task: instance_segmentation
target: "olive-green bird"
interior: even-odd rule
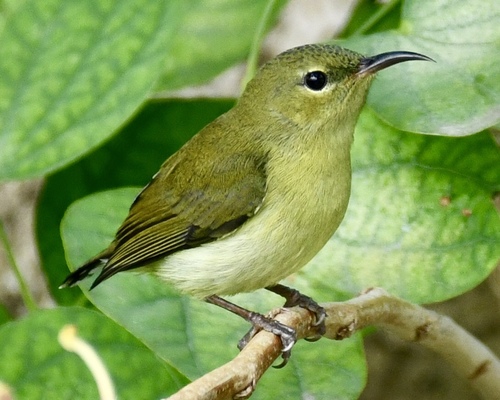
[[[103,266],[92,288],[119,272],[137,268],[152,273],[178,290],[230,310],[252,323],[255,330],[264,329],[281,336],[285,364],[296,338],[294,330],[271,319],[244,309],[219,297],[264,288],[274,291],[287,299],[285,306],[300,305],[314,312],[320,334],[324,331],[325,311],[310,298],[277,282],[297,271],[315,256],[334,233],[343,219],[350,195],[351,177],[350,151],[355,126],[375,72],[404,61],[431,59],[418,53],[396,51],[368,57],[334,45],[306,45],[286,51],[264,65],[248,84],[237,104],[229,111],[205,127],[162,165],[159,171],[133,202],[129,213],[109,247],[69,275],[62,286],[72,286]]]

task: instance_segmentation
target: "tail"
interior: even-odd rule
[[[107,249],[100,253],[82,266],[77,269],[68,275],[64,281],[59,287],[59,289],[75,286],[79,282],[91,275],[92,275],[93,271],[106,262],[109,255],[109,250]]]

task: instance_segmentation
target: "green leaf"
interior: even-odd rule
[[[95,305],[141,340],[159,356],[193,379],[227,362],[237,354],[236,344],[249,325],[226,311],[187,297],[180,296],[165,284],[152,276],[128,273],[119,274],[92,291],[85,293]],[[295,349],[290,366],[281,371],[269,371],[259,386],[254,398],[275,398],[279,392],[283,398],[294,398],[312,396],[319,399],[331,399],[332,391],[340,398],[351,399],[357,397],[364,386],[366,375],[363,351],[360,336],[341,342],[332,342],[324,340],[314,344],[300,343]],[[63,220],[61,228],[69,263],[74,267],[99,251],[111,241],[115,231],[127,213],[128,207],[139,189],[120,189],[89,196],[74,203],[68,210]],[[234,301],[247,307],[264,312],[281,304],[281,300],[269,293],[254,293],[232,297]]]
[[[93,2],[81,2],[54,0],[38,1],[27,1],[10,16],[0,38],[0,111],[0,147],[2,151],[0,159],[0,180],[30,178],[59,168],[103,142],[135,111],[148,95],[166,55],[165,49],[168,38],[176,34],[178,17],[182,11],[182,1],[112,0]]]
[[[25,0],[0,0],[0,32],[4,29],[7,18],[7,17],[19,7],[22,5]]]
[[[12,318],[12,317],[7,309],[4,305],[0,304],[0,325],[1,325],[13,319]]]
[[[294,278],[324,294],[334,285],[351,296],[368,287],[380,286],[394,294],[414,302],[425,303],[440,301],[453,297],[473,288],[488,276],[500,259],[500,219],[492,201],[493,193],[500,188],[500,154],[489,134],[484,133],[465,138],[433,137],[404,133],[383,125],[372,112],[367,110],[362,115],[356,131],[353,152],[353,176],[351,201],[345,218],[338,231],[313,261]]]
[[[367,375],[365,357],[363,349],[362,337],[359,333],[341,342],[334,342],[324,339],[313,344],[301,341],[295,345],[289,364],[283,369],[270,371],[263,376],[257,387],[255,394],[255,399],[300,399],[349,400],[358,399],[366,383]]]
[[[8,323],[0,327],[0,351],[2,358],[0,365],[0,380],[12,388],[15,398],[24,399],[97,399],[98,395],[95,383],[89,371],[80,358],[64,350],[58,342],[57,338],[59,330],[66,324],[75,324],[78,330],[78,335],[90,344],[97,352],[102,359],[111,376],[119,399],[160,398],[175,392],[188,381],[179,372],[160,361],[146,348],[130,334],[107,318],[96,312],[78,308],[61,308],[37,311],[20,320]]]
[[[395,29],[399,26],[401,11],[401,0],[393,0],[385,2],[376,2],[372,0],[362,0],[357,2],[348,24],[341,33],[339,37],[346,38],[353,35],[360,34],[371,33]]]
[[[352,37],[342,42],[342,45],[369,55],[396,50],[406,50],[420,52],[436,60],[436,64],[420,62],[408,62],[379,73],[368,98],[368,103],[381,118],[393,126],[406,131],[455,136],[469,135],[483,130],[500,122],[500,64],[498,56],[500,52],[500,3],[496,0],[406,0],[403,5],[401,25],[398,30],[380,33],[362,37]]]
[[[8,15],[5,27],[0,34],[0,72],[4,78],[0,81],[0,149],[0,181],[35,177],[58,169],[100,145],[114,133],[138,108],[150,94],[152,88],[161,76],[158,88],[169,89],[200,83],[214,76],[246,56],[254,35],[254,30],[263,14],[267,1],[229,0],[206,1],[194,0],[187,1],[107,0],[96,3],[55,0],[43,1],[27,0]],[[286,2],[281,0],[275,10],[275,15]]]
[[[171,47],[174,56],[167,58],[164,71],[158,83],[157,90],[170,90],[184,86],[203,83],[247,56],[259,22],[263,15],[269,0],[213,0],[209,1],[195,0],[192,5],[191,12],[183,14],[183,18],[176,35],[172,38]],[[286,3],[286,0],[278,0],[273,8],[273,22]]]
[[[58,287],[68,273],[59,231],[60,222],[65,211],[72,202],[90,193],[120,186],[144,186],[157,171],[165,159],[181,147],[181,145],[208,123],[230,108],[233,100],[174,100],[166,102],[152,102],[146,105],[128,125],[116,136],[102,147],[77,163],[50,176],[47,180],[39,202],[36,218],[37,238],[43,266],[53,296],[62,304],[73,304],[82,294],[77,288],[69,290],[58,290]]]

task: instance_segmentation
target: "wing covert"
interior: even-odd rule
[[[164,163],[160,171],[137,197],[132,205],[128,216],[120,228],[112,245],[113,251],[97,280],[94,282],[94,286],[118,272],[139,267],[183,249],[195,247],[214,240],[235,230],[256,212],[262,204],[266,189],[266,158],[243,152],[233,153],[229,159],[221,160],[208,170],[202,161],[192,157],[192,153],[183,154],[182,149]]]

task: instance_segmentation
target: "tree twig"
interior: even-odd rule
[[[459,375],[465,379],[486,399],[497,398],[500,391],[500,361],[487,347],[449,318],[390,295],[380,288],[368,290],[358,297],[342,303],[328,303],[322,304],[327,313],[325,337],[335,340],[344,339],[363,328],[373,325],[381,327],[408,341],[418,342],[440,354]],[[194,381],[169,398],[171,400],[217,400],[249,397],[263,373],[268,369],[279,356],[281,351],[281,341],[275,336],[267,332],[259,332],[235,359]],[[309,311],[299,308],[288,310],[282,310],[274,318],[279,321],[296,329],[298,339],[314,335],[313,318]]]

